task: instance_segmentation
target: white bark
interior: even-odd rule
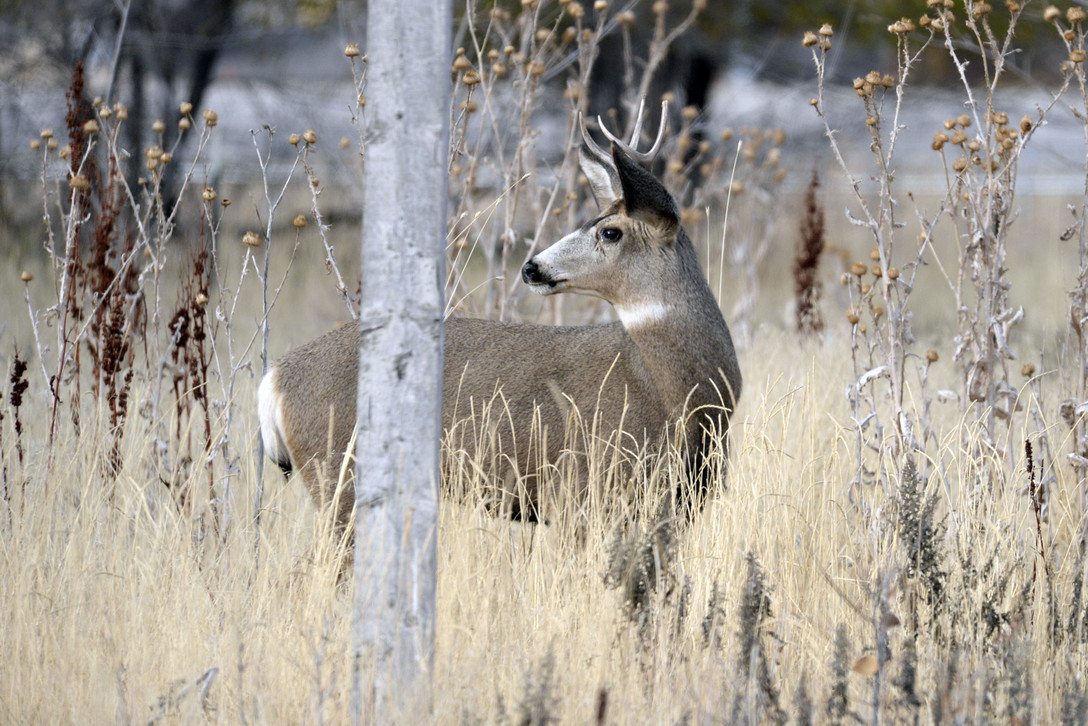
[[[354,639],[353,709],[356,722],[386,722],[405,707],[416,713],[429,708],[435,631],[436,549],[440,442],[448,139],[452,0],[370,0],[367,15],[368,63],[362,283],[356,484]]]

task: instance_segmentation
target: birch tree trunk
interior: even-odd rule
[[[370,0],[367,15],[367,138],[364,178],[360,359],[358,405],[353,635],[354,646],[353,707],[355,722],[383,723],[400,714],[429,714],[435,627],[437,513],[441,424],[441,403],[452,0]]]

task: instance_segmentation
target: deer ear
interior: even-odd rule
[[[617,145],[613,142],[611,150],[625,205],[627,215],[651,225],[667,229],[678,227],[680,223],[680,216],[677,204],[661,182],[649,171],[632,159]]]
[[[620,180],[612,160],[599,155],[587,145],[579,147],[579,157],[581,170],[587,178],[599,209],[603,211],[612,206],[622,195]]]

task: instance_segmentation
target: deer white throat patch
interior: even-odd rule
[[[665,318],[669,309],[665,303],[653,302],[651,303],[637,303],[629,305],[615,306],[618,315],[625,328],[631,329],[659,322]]]

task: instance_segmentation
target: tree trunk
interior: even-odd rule
[[[448,144],[452,0],[371,0],[367,13],[368,97],[360,322],[363,332],[360,349],[356,486],[353,709],[355,721],[379,723],[404,715],[429,713],[435,630],[436,553],[440,442]]]

